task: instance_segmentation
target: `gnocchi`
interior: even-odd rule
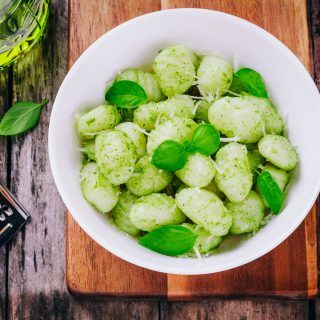
[[[134,122],[138,124],[141,128],[147,131],[150,131],[155,128],[155,124],[163,121],[168,120],[174,116],[183,117],[194,119],[193,109],[194,111],[194,104],[193,100],[189,97],[184,95],[176,95],[176,96],[160,102],[156,103],[150,103],[143,105],[139,106],[134,112]]]
[[[250,165],[247,154],[247,150],[245,146],[235,142],[231,142],[223,147],[217,152],[216,157],[216,162],[219,169],[215,177],[215,180],[219,189],[223,192],[230,201],[235,202],[239,202],[243,200],[247,196],[251,189],[253,184],[253,177],[250,169]]]
[[[148,137],[147,148],[147,153],[152,154],[155,149],[165,140],[174,140],[181,143],[187,140],[190,140],[193,132],[198,125],[192,120],[188,118],[176,117],[171,118],[171,119],[160,125],[151,131]]]
[[[257,193],[251,190],[246,198],[240,202],[236,203],[228,202],[226,206],[232,216],[232,224],[230,229],[230,233],[236,235],[244,233],[248,233],[259,229],[264,216],[264,206],[262,201]]]
[[[248,68],[234,74],[233,68],[229,62],[213,54],[199,54],[180,43],[160,50],[152,63],[153,69],[148,71],[132,68],[121,71],[107,86],[106,103],[81,114],[76,120],[76,127],[80,142],[79,148],[83,156],[80,185],[84,199],[101,213],[109,213],[116,227],[123,232],[137,239],[138,243],[158,253],[191,257],[219,253],[219,246],[227,237],[256,233],[265,223],[265,215],[282,207],[292,170],[297,166],[299,160],[297,151],[283,134],[285,123],[268,95],[267,89],[258,73]],[[254,90],[247,84],[251,77],[240,78],[248,74],[254,78]],[[183,251],[179,245],[192,240]],[[180,231],[181,243],[175,237]],[[165,241],[167,247],[158,249]],[[170,236],[161,232],[173,232]],[[147,246],[148,241],[152,242],[152,246]]]
[[[176,194],[176,201],[177,205],[186,216],[195,223],[215,236],[222,236],[227,234],[231,226],[232,218],[230,213],[218,196],[207,190],[196,188],[185,188]]]
[[[99,170],[97,165],[93,161],[83,166],[81,170],[81,186],[82,192],[87,201],[97,208],[100,212],[104,213],[108,212],[113,209],[117,202],[119,197],[119,187],[112,185],[102,174]]]
[[[139,126],[134,123],[130,122],[123,122],[121,123],[114,128],[117,130],[122,131],[128,135],[128,136],[133,142],[136,148],[136,152],[139,158],[146,154],[146,139],[144,134],[141,130]]]
[[[191,86],[194,83],[196,74],[194,65],[195,61],[195,57],[191,53],[189,49],[182,45],[178,44],[167,48],[161,51],[155,58],[153,65],[153,67],[161,89],[164,94],[169,97],[186,92]]]
[[[177,206],[174,199],[164,194],[154,193],[149,195],[138,198],[134,203],[131,209],[130,214],[130,219],[134,226],[139,229],[145,231],[149,232],[161,226],[177,224],[180,224],[185,221],[186,217],[182,212]]]
[[[77,126],[78,132],[81,138],[86,139],[90,139],[94,138],[97,133],[101,131],[114,128],[120,121],[121,117],[119,112],[114,106],[108,105],[102,105],[93,109],[88,112],[81,115],[77,120]]]
[[[96,138],[95,145],[95,153],[96,159],[99,169],[106,178],[114,185],[119,185],[127,182],[133,173],[136,160],[137,160],[137,155],[135,146],[132,140],[124,132],[117,130],[110,131],[99,134]]]
[[[137,196],[142,196],[161,191],[170,183],[173,177],[173,173],[163,170],[159,169],[150,163],[149,156],[145,156],[137,162],[135,166],[135,170],[133,174],[129,179],[126,184],[128,190],[133,194]]]
[[[120,194],[118,201],[116,205],[112,210],[112,215],[114,223],[116,224],[118,228],[132,236],[135,237],[139,236],[142,232],[141,230],[135,227],[132,223],[130,219],[130,212],[133,205],[137,197],[128,192],[125,191]]]
[[[241,97],[224,97],[215,101],[210,107],[208,113],[209,122],[215,126],[219,131],[227,137],[237,137],[239,142],[246,143],[257,143],[263,136],[263,111],[245,95]]]
[[[189,223],[184,223],[181,225],[195,232],[198,236],[196,243],[196,246],[201,254],[206,254],[210,252],[212,250],[218,247],[222,241],[222,237],[218,236],[212,235],[207,231],[198,225]]]
[[[137,69],[127,69],[129,70],[125,70],[118,75],[115,79],[115,81],[126,80],[130,80],[135,82],[142,86],[147,94],[148,98],[149,101],[153,102],[157,102],[163,100],[164,96],[154,75],[150,73]]]
[[[226,92],[230,88],[233,76],[233,70],[231,66],[228,62],[217,56],[213,55],[206,55],[202,60],[197,71],[197,81],[200,91],[207,95],[210,93],[218,96]]]
[[[283,137],[284,136],[268,134],[262,138],[259,142],[258,146],[260,154],[263,156],[270,162],[274,165],[281,169],[286,170],[292,170],[296,165],[298,161],[298,157],[296,151],[287,138]]]
[[[183,168],[175,172],[176,176],[183,182],[190,187],[199,187],[201,188],[207,186],[211,182],[214,177],[215,173],[215,168],[213,160],[209,157],[203,155],[199,153],[194,154],[189,156],[187,162]]]

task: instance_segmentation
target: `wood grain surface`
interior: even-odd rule
[[[2,116],[8,107],[10,103],[10,79],[11,75],[9,69],[0,73],[0,116]],[[6,269],[7,255],[7,251],[5,246],[0,248],[0,306],[7,306],[6,285]],[[4,185],[8,185],[8,149],[8,142],[6,138],[0,137],[0,155],[1,153],[0,162],[0,183]],[[5,308],[1,308],[0,315],[3,319],[5,315]]]
[[[32,220],[27,226],[8,247],[0,249],[0,319],[62,319],[99,320],[108,319],[125,320],[138,319],[147,320],[170,319],[211,319],[245,320],[276,319],[320,319],[320,300],[303,301],[279,300],[256,300],[214,299],[198,302],[185,302],[134,300],[110,300],[98,301],[90,299],[78,299],[68,294],[65,282],[65,230],[65,208],[55,188],[48,163],[46,135],[50,112],[55,95],[67,71],[68,27],[68,0],[51,0],[50,7],[51,13],[46,35],[35,49],[16,65],[8,70],[0,72],[0,114],[17,99],[39,100],[50,97],[50,103],[42,116],[39,127],[18,139],[0,139],[0,181],[10,187],[32,214]],[[318,0],[310,0],[308,7],[310,20],[315,78],[319,85],[320,73],[319,59],[320,55],[320,45],[319,6]],[[122,16],[122,10],[135,12],[140,8],[148,6],[149,1],[135,1],[135,5],[128,5],[129,1],[99,1],[100,5],[96,11],[101,15],[120,22],[128,18]],[[83,25],[97,35],[105,32],[101,26],[94,29],[88,14],[78,21],[79,28]],[[258,2],[253,1],[251,8],[251,15],[262,16]],[[224,1],[196,1],[195,5],[225,5]],[[77,0],[78,5],[87,7],[90,2],[94,6],[94,1]],[[118,11],[116,17],[110,18],[109,13],[111,7]],[[233,7],[242,6],[238,1],[233,1]],[[160,7],[160,1],[154,2]],[[271,2],[264,0],[260,2]]]
[[[203,276],[188,276],[166,275],[142,269],[125,262],[106,251],[84,233],[68,213],[67,220],[67,281],[69,290],[75,294],[99,296],[149,296],[162,297],[166,296],[170,299],[179,300],[194,299],[206,297],[229,296],[263,296],[312,297],[317,294],[317,257],[316,234],[316,207],[314,207],[304,222],[289,239],[267,255],[245,266],[225,272]],[[307,68],[311,70],[307,16],[307,7],[304,0],[267,1],[247,0],[227,1],[163,0],[161,4],[161,9],[167,9],[181,7],[198,7],[224,11],[244,18],[264,28],[276,36],[294,51]],[[140,6],[132,5],[128,1],[125,10],[119,10],[120,6],[119,2],[115,5],[101,0],[86,5],[75,0],[70,0],[70,16],[69,65],[71,66],[82,52],[86,48],[99,36],[122,22],[144,13],[160,9],[160,3],[156,1],[142,2]],[[85,25],[79,26],[78,21],[85,18],[89,21],[90,29]]]

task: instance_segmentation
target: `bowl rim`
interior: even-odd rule
[[[318,196],[320,189],[320,179],[314,188],[309,200],[305,205],[304,211],[289,229],[273,241],[265,245],[261,250],[253,252],[236,261],[219,265],[208,265],[199,269],[192,270],[183,270],[176,267],[171,267],[169,264],[164,267],[149,261],[143,260],[132,255],[124,254],[102,237],[96,234],[94,228],[89,227],[82,215],[78,214],[73,202],[66,197],[64,191],[63,177],[59,174],[59,170],[55,163],[55,153],[53,145],[54,137],[53,119],[56,118],[55,105],[59,99],[63,86],[69,79],[81,66],[81,59],[95,50],[95,48],[102,44],[104,40],[112,34],[120,31],[135,23],[139,23],[154,16],[177,14],[181,14],[193,12],[197,14],[207,14],[212,15],[212,19],[216,16],[222,16],[228,19],[233,23],[237,24],[241,24],[249,28],[256,33],[270,41],[284,54],[290,59],[290,63],[295,64],[296,70],[304,79],[310,89],[312,88],[314,96],[317,96],[320,104],[320,94],[315,84],[308,71],[302,63],[289,48],[274,36],[262,28],[242,18],[226,13],[209,9],[189,8],[177,8],[157,11],[138,16],[125,22],[110,30],[103,35],[94,42],[81,54],[77,60],[69,70],[62,83],[56,96],[52,109],[49,126],[48,141],[48,148],[50,165],[52,173],[56,186],[61,197],[68,210],[79,225],[89,236],[106,250],[126,261],[143,268],[159,272],[180,275],[197,275],[214,273],[229,270],[244,265],[257,259],[269,252],[279,245],[293,233],[305,218],[315,202]]]

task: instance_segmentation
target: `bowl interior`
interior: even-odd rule
[[[281,43],[265,31],[241,19],[225,14],[208,10],[190,9],[180,9],[157,12],[134,19],[112,30],[92,45],[80,58],[72,68],[65,79],[57,96],[51,116],[49,135],[49,151],[52,170],[57,187],[66,205],[81,227],[95,240],[106,249],[126,260],[146,268],[168,273],[187,274],[198,274],[216,272],[238,266],[253,260],[269,251],[281,242],[301,223],[314,201],[319,191],[320,171],[320,148],[317,140],[320,135],[320,103],[318,91],[307,72],[295,56]],[[130,67],[150,65],[158,50],[176,43],[182,43],[202,53],[215,52],[231,62],[236,54],[239,58],[240,66],[247,66],[260,72],[265,80],[272,99],[287,123],[290,140],[296,145],[300,156],[300,163],[296,178],[287,198],[285,209],[254,237],[240,244],[233,249],[201,260],[193,259],[181,259],[159,255],[137,245],[135,241],[115,229],[104,216],[96,212],[82,197],[79,182],[80,156],[78,143],[74,127],[74,117],[79,110],[101,104],[104,100],[104,93],[107,83],[121,70]]]

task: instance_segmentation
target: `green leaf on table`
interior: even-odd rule
[[[220,134],[218,130],[212,125],[208,124],[200,124],[195,130],[193,134],[192,140],[192,144],[196,150],[198,152],[208,156],[214,154],[218,149],[220,145]]]
[[[146,103],[148,99],[145,90],[137,83],[133,81],[127,80],[123,80],[113,83],[112,86],[108,90],[105,95],[105,99],[111,104],[116,106],[120,108],[135,108],[142,104]]]
[[[188,153],[185,149],[183,145],[173,140],[166,140],[159,145],[155,150],[151,159],[151,163],[157,167],[157,168],[173,172],[180,169],[184,167],[188,157]]]
[[[268,93],[265,86],[264,82],[260,74],[254,70],[253,70],[249,68],[242,68],[237,71],[234,75],[234,77],[235,77],[242,81],[245,86],[250,93],[255,96],[264,98],[268,98]],[[237,86],[241,85],[238,82]]]
[[[265,199],[269,206],[273,214],[277,214],[280,212],[283,205],[283,194],[278,184],[269,172],[265,171],[262,171],[259,175],[257,179],[257,183],[260,191],[262,195]]]
[[[139,239],[138,243],[143,246],[155,252],[170,256],[177,256],[183,254],[187,252],[193,248],[196,242],[198,236],[194,232],[187,228],[180,225],[170,225],[168,226],[163,226],[153,231]]]
[[[5,114],[2,119],[0,123],[0,135],[5,136],[11,136],[21,134],[34,127],[38,123],[41,113],[43,105],[44,107],[48,102],[47,98],[43,102],[39,103],[25,101],[23,102],[18,102],[13,105]]]

